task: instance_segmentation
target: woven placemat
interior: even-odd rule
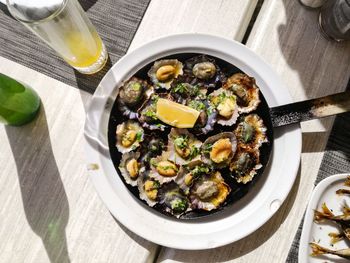
[[[350,173],[350,113],[344,113],[336,117],[332,130],[327,143],[325,151],[318,174],[316,179],[315,184],[316,185],[322,180],[327,177],[335,174],[346,173]],[[290,250],[288,255],[287,262],[290,263],[298,263],[298,252],[303,223],[303,220],[302,220],[295,236]],[[347,90],[350,90],[350,80],[347,86]]]
[[[110,58],[106,66],[103,70],[96,74],[88,76],[81,74],[68,65],[52,50],[19,22],[12,18],[7,9],[6,5],[0,3],[0,56],[4,57],[61,81],[89,92],[93,93],[99,82],[107,71],[119,58],[125,54],[131,42],[150,0],[81,0],[79,1],[95,26],[107,49]]]

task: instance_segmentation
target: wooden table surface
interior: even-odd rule
[[[40,115],[35,121],[22,127],[0,127],[0,233],[0,262],[176,262],[285,262],[290,247],[311,193],[332,124],[333,117],[318,121],[310,121],[302,124],[303,138],[302,159],[297,179],[289,196],[275,215],[257,231],[242,240],[214,250],[194,251],[183,251],[158,246],[135,235],[116,222],[101,201],[88,178],[84,153],[83,128],[87,105],[92,95],[6,59],[0,57],[0,72],[31,85],[40,95],[43,105]],[[267,0],[256,10],[258,0],[152,0],[133,40],[129,50],[160,36],[184,32],[201,32],[246,42],[247,46],[257,53],[282,77],[295,101],[316,97],[344,90],[350,75],[350,42],[338,44],[324,39],[318,31],[317,19],[318,11],[307,10],[296,1],[284,0]],[[255,9],[257,16],[252,28],[246,31]]]

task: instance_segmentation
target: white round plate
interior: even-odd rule
[[[191,220],[177,220],[164,216],[143,204],[130,193],[118,175],[111,160],[108,146],[107,131],[109,116],[120,85],[147,64],[164,56],[185,53],[203,53],[220,58],[234,65],[250,76],[254,77],[270,107],[290,103],[291,98],[286,88],[274,71],[253,52],[240,43],[219,37],[199,34],[182,34],[161,38],[146,44],[124,56],[107,73],[96,90],[87,113],[85,128],[86,150],[89,164],[88,166],[92,181],[101,198],[115,218],[133,232],[146,239],[164,246],[189,250],[215,248],[239,240],[256,230],[274,214],[283,202],[293,185],[299,165],[301,150],[301,134],[299,125],[292,125],[274,130],[274,145],[269,164],[265,169],[263,176],[244,198],[223,211],[206,218]]]
[[[334,250],[349,248],[345,240],[336,243],[333,247],[330,244],[330,237],[327,235],[331,232],[339,233],[339,229],[334,224],[325,222],[324,224],[318,224],[313,221],[314,214],[314,210],[321,211],[321,207],[323,203],[326,203],[327,207],[332,210],[335,215],[343,214],[342,213],[341,209],[345,202],[349,204],[349,196],[343,195],[338,195],[334,192],[341,188],[349,189],[350,188],[344,185],[344,181],[350,174],[338,174],[326,178],[319,183],[315,188],[310,199],[305,215],[303,227],[299,245],[298,262],[301,263],[322,263],[327,261],[341,263],[350,261],[332,255],[328,255],[317,257],[310,256],[312,250],[309,244],[311,242],[315,242],[324,247]]]

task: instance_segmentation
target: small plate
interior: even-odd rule
[[[350,206],[350,200],[349,196],[342,195],[338,195],[334,192],[341,188],[350,189],[350,188],[344,185],[345,180],[350,174],[338,174],[326,178],[319,183],[315,188],[312,194],[311,199],[306,210],[303,228],[299,246],[299,254],[298,252],[299,263],[315,263],[334,262],[338,263],[345,262],[349,262],[348,260],[337,257],[338,256],[329,255],[314,257],[310,256],[312,250],[309,244],[310,242],[314,242],[324,247],[334,250],[348,248],[344,240],[333,245],[333,248],[330,244],[330,238],[327,233],[334,232],[339,233],[339,230],[334,223],[327,221],[321,224],[318,224],[313,221],[314,214],[314,210],[321,211],[321,207],[324,202],[326,203],[327,207],[333,211],[335,215],[342,214],[341,207],[345,200]]]
[[[249,75],[254,77],[267,102],[270,107],[290,103],[292,101],[287,89],[274,71],[253,52],[243,45],[234,41],[214,36],[198,34],[182,34],[169,36],[155,40],[127,54],[110,69],[102,80],[95,92],[87,113],[84,133],[86,141],[86,149],[90,177],[99,195],[115,218],[131,231],[150,241],[164,246],[189,250],[215,248],[239,240],[256,230],[268,220],[278,209],[287,196],[293,185],[299,166],[301,150],[301,138],[300,125],[296,124],[274,130],[273,151],[270,158],[270,162],[261,178],[248,194],[227,210],[207,218],[185,221],[174,220],[159,213],[144,205],[130,193],[116,172],[109,152],[107,131],[110,113],[120,85],[125,80],[131,77],[141,68],[151,62],[165,56],[186,53],[201,53],[220,58],[236,66]]]

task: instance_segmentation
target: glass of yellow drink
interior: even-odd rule
[[[7,0],[8,9],[13,16],[43,40],[63,58],[70,65],[83,74],[92,74],[97,72],[102,69],[106,62],[108,57],[105,47],[95,28],[80,5],[77,0]]]

